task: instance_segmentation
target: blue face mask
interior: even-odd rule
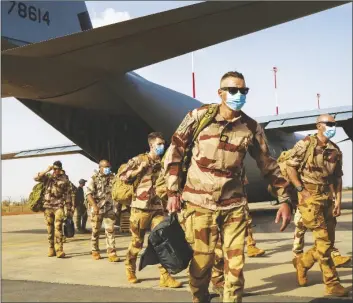
[[[246,102],[246,95],[244,95],[239,92],[234,95],[231,95],[228,91],[227,94],[226,104],[230,109],[234,111],[239,110],[243,107]]]
[[[336,132],[336,128],[337,127],[333,126],[332,127],[326,126],[326,129],[324,133],[324,136],[328,138],[329,139],[333,138],[335,136]]]
[[[110,167],[106,167],[103,169],[103,173],[106,175],[110,174],[111,170]]]
[[[158,156],[162,156],[164,152],[164,145],[158,145],[155,147],[155,151]]]

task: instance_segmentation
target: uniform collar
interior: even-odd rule
[[[218,122],[222,122],[233,123],[239,120],[242,116],[242,111],[240,111],[240,115],[236,117],[235,117],[231,120],[230,121],[225,119],[224,118],[219,112],[219,110],[216,116],[215,115],[215,120]]]

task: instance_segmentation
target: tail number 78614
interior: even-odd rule
[[[34,22],[42,23],[46,23],[48,27],[50,24],[49,11],[43,11],[39,8],[37,8],[32,5],[27,5],[26,3],[22,2],[11,1],[11,6],[9,10],[8,9],[8,14],[12,14],[16,7],[17,8],[17,12],[20,17],[26,19],[28,19]]]

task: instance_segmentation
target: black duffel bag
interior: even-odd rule
[[[193,255],[193,251],[188,242],[186,241],[184,232],[178,221],[177,213],[174,213],[166,218],[151,231],[148,240],[148,246],[141,256],[139,267],[139,272],[148,265],[160,264],[171,274],[176,274],[186,269]]]
[[[67,217],[64,222],[64,234],[66,238],[70,238],[74,237],[75,233],[75,228],[73,220],[71,217]]]

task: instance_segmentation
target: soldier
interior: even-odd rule
[[[63,224],[65,217],[64,206],[66,206],[66,217],[72,217],[72,204],[70,182],[67,176],[62,169],[62,163],[59,161],[55,161],[52,166],[49,166],[47,170],[39,173],[35,176],[34,180],[38,182],[43,182],[45,185],[44,197],[43,199],[44,215],[47,227],[49,246],[48,257],[58,256],[56,258],[64,258],[65,254],[63,250]],[[54,173],[50,174],[51,170]]]
[[[92,234],[91,243],[92,257],[95,261],[101,259],[99,247],[99,235],[102,224],[104,221],[105,230],[108,259],[111,262],[117,262],[121,259],[116,255],[115,240],[115,231],[114,226],[115,218],[114,205],[111,194],[112,184],[115,175],[111,171],[111,166],[108,160],[101,160],[99,163],[99,172],[93,175],[88,182],[86,194],[88,202],[92,208],[91,218]]]
[[[319,262],[327,295],[346,296],[349,292],[340,284],[338,275],[331,256],[332,249],[334,242],[334,228],[335,224],[334,217],[340,215],[341,207],[342,175],[342,154],[338,146],[330,140],[335,134],[336,121],[332,116],[326,114],[318,117],[316,126],[318,131],[314,138],[316,142],[312,160],[307,162],[299,175],[297,171],[311,142],[310,136],[302,140],[298,141],[292,150],[290,158],[286,161],[288,176],[298,192],[298,208],[302,217],[303,226],[308,229],[312,230],[315,240],[314,247],[305,253],[292,260],[297,272],[297,279],[300,286],[306,286],[308,281],[307,278],[307,271],[313,266],[315,262]],[[332,184],[334,187],[335,202],[333,204],[333,196],[331,190]]]
[[[146,230],[152,229],[164,220],[164,211],[162,201],[157,195],[156,182],[161,172],[161,158],[164,152],[164,147],[165,141],[161,132],[154,132],[148,135],[148,142],[150,149],[149,153],[139,155],[131,159],[127,164],[126,168],[120,173],[119,178],[126,183],[133,182],[137,176],[141,178],[136,188],[131,205],[130,228],[132,238],[128,250],[125,263],[127,279],[129,283],[137,283],[136,270],[136,259],[143,246],[144,238]],[[165,287],[178,288],[182,284],[170,276],[166,269],[159,265],[160,275],[160,286]]]
[[[78,233],[85,233],[87,232],[86,227],[87,217],[88,217],[87,213],[87,209],[85,204],[85,200],[84,187],[87,180],[81,179],[79,181],[79,186],[77,189],[75,199],[75,219],[76,226]]]
[[[182,176],[181,165],[185,155],[185,149],[190,146],[194,131],[201,119],[208,113],[209,105],[204,106],[189,112],[173,136],[171,144],[166,155],[164,165],[165,169],[168,194],[168,203],[167,208],[171,213],[180,209],[180,198],[184,201],[186,205],[183,215],[185,220],[185,236],[195,252],[189,266],[189,279],[193,302],[210,302],[208,287],[210,282],[212,267],[214,263],[214,252],[217,241],[221,236],[224,261],[224,302],[241,302],[244,285],[243,267],[244,263],[244,249],[248,217],[247,199],[244,186],[245,180],[245,173],[243,162],[248,151],[256,160],[258,166],[264,175],[273,185],[277,193],[281,206],[277,214],[276,223],[282,218],[283,222],[280,230],[283,231],[289,223],[291,218],[291,205],[285,190],[289,183],[282,177],[278,164],[275,159],[271,158],[263,129],[257,122],[240,110],[245,103],[248,90],[243,75],[237,72],[228,72],[222,77],[218,93],[222,101],[217,108],[217,114],[208,126],[199,133],[192,149],[191,163],[188,169],[186,182],[183,188],[179,187]],[[182,196],[178,193],[182,190]]]
[[[215,248],[215,262],[213,268],[212,267],[211,281],[213,285],[213,291],[223,297],[224,283],[224,260],[223,256],[221,239],[219,238]],[[253,236],[252,227],[252,219],[249,213],[251,210],[247,209],[248,213],[247,232],[246,230],[247,239],[246,244],[247,242],[247,253],[248,257],[258,257],[264,255],[265,251],[256,247],[256,242]]]

